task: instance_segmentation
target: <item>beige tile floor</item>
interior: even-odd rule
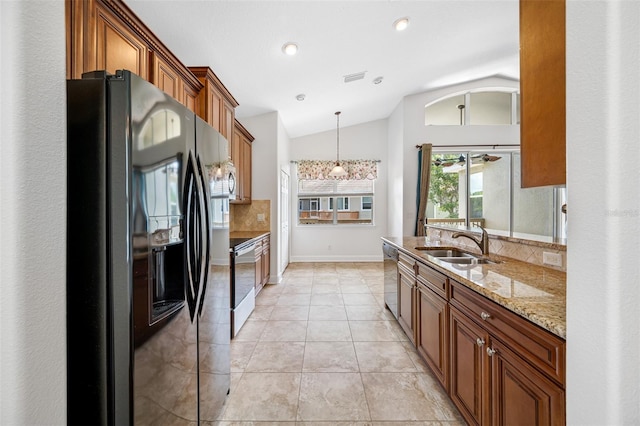
[[[397,322],[384,306],[383,274],[382,263],[296,263],[288,266],[282,284],[266,286],[257,297],[255,310],[231,344],[231,392],[218,426],[245,425],[354,425],[445,425],[456,426],[465,424],[460,415],[407,339]]]

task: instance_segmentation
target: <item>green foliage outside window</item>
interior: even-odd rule
[[[459,214],[458,210],[459,204],[459,177],[457,173],[444,173],[442,164],[438,166],[432,163],[431,168],[429,199],[437,205],[440,210],[446,212],[449,218],[458,218]],[[443,163],[458,161],[458,156],[454,155],[438,155],[437,157]],[[437,156],[433,156],[432,159],[435,160]]]

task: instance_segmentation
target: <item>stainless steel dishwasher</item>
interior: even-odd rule
[[[398,317],[397,307],[398,303],[398,277],[397,273],[398,251],[394,246],[383,242],[384,279],[384,297],[386,306],[392,313],[397,320]]]

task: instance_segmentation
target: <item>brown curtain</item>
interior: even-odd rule
[[[418,170],[419,174],[418,178],[417,201],[417,217],[415,233],[416,236],[422,236],[426,235],[424,224],[426,219],[426,210],[428,198],[430,181],[431,158],[432,144],[422,144],[420,148],[419,157],[419,166]]]

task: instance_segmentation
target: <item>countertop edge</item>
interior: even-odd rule
[[[420,239],[420,237],[381,237],[382,241],[392,245],[404,253],[442,273],[468,288],[512,312],[562,339],[566,340],[566,273],[516,260],[495,255],[490,255],[489,258],[503,262],[512,266],[524,267],[541,274],[551,274],[560,282],[564,274],[564,287],[565,296],[556,296],[549,302],[550,310],[559,310],[565,316],[559,315],[542,314],[521,302],[519,303],[503,297],[451,269],[444,267],[440,263],[415,254],[411,249],[398,244],[398,238],[403,241],[407,238],[413,238]],[[490,270],[493,265],[482,265]],[[501,268],[499,263],[495,269]],[[422,245],[429,245],[427,241]]]

